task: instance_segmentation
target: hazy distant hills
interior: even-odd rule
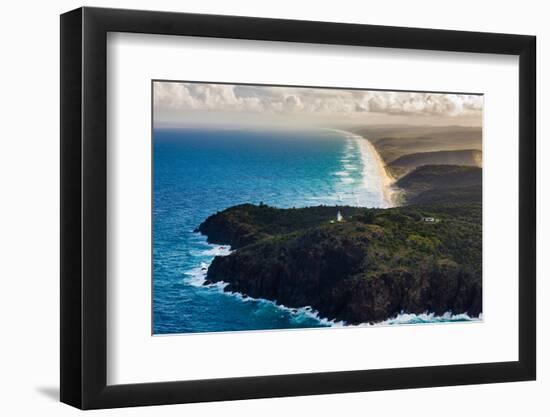
[[[482,150],[482,132],[481,127],[447,126],[443,127],[435,126],[399,126],[385,127],[387,126],[370,127],[356,128],[355,132],[367,138],[375,147],[385,162],[389,164],[402,156],[411,154],[444,151],[469,150]]]
[[[443,165],[424,165],[416,169],[403,177],[396,182],[396,186],[405,190],[405,197],[407,204],[420,204],[453,203],[481,203],[482,199],[482,168],[473,166]]]
[[[445,136],[449,138],[458,139],[473,137],[481,137],[481,127],[475,126],[462,126],[456,125],[442,126],[420,125],[373,125],[358,127],[354,129],[358,134],[361,132],[370,138],[377,139],[384,137],[399,137],[408,139],[418,137],[424,137]]]
[[[482,161],[482,152],[475,149],[465,150],[440,151],[416,153],[404,155],[391,162],[388,166],[394,176],[400,176],[405,174],[420,166],[429,165],[460,165],[481,167]]]

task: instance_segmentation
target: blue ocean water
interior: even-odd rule
[[[374,157],[362,143],[363,139],[343,132],[331,130],[288,131],[180,129],[155,129],[153,135],[153,332],[157,334],[322,327],[333,325],[319,318],[309,309],[288,309],[265,300],[245,299],[236,294],[224,293],[221,285],[202,286],[208,265],[217,254],[227,254],[230,248],[206,243],[205,237],[192,231],[211,214],[240,203],[263,203],[278,207],[303,207],[323,204],[386,207],[378,171],[374,165]]]

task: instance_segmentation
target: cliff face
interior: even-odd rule
[[[481,311],[481,206],[444,207],[425,209],[407,207],[384,210],[344,207],[317,207],[302,209],[276,209],[265,206],[244,205],[234,207],[210,217],[198,229],[212,241],[239,248],[229,256],[215,258],[208,270],[207,282],[228,281],[225,291],[236,291],[253,297],[269,299],[290,307],[310,306],[320,312],[321,316],[353,324],[386,320],[402,312],[413,313],[433,312],[440,315],[447,311],[478,316]],[[336,211],[341,211],[345,221],[334,222]],[[437,222],[430,224],[423,220],[428,216],[436,218]],[[299,219],[310,219],[306,227]]]

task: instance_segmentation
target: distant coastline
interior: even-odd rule
[[[267,300],[295,311],[306,307],[325,323],[358,326],[391,323],[412,323],[482,319],[481,260],[481,167],[471,166],[476,156],[469,151],[459,157],[473,160],[467,165],[436,164],[442,157],[458,159],[456,153],[441,154],[436,151],[424,153],[419,163],[403,175],[394,174],[377,147],[363,134],[341,130],[329,129],[343,136],[362,163],[363,186],[377,190],[380,205],[368,208],[349,205],[323,205],[298,208],[277,208],[260,203],[235,205],[211,215],[194,230],[206,236],[208,243],[229,245],[233,252],[228,256],[216,256],[204,272],[204,285],[217,287],[230,294],[239,294],[245,299]],[[464,247],[454,244],[457,233],[470,243]]]
[[[151,86],[151,193],[152,333],[156,335],[397,324],[411,324],[482,320],[483,95],[471,94],[326,87],[174,80],[155,80]]]

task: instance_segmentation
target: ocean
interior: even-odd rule
[[[388,207],[384,182],[374,149],[361,137],[341,131],[323,129],[306,131],[272,130],[202,129],[155,129],[153,133],[153,334],[163,334],[325,327],[340,325],[319,317],[311,308],[290,309],[268,301],[242,297],[238,294],[223,293],[223,285],[202,286],[209,264],[216,255],[230,254],[230,247],[208,244],[205,237],[193,232],[195,228],[210,215],[234,205],[244,203],[262,203],[281,208],[327,205],[347,205],[371,207]],[[463,320],[463,316],[435,318],[429,315],[404,315],[384,323],[389,324]]]

